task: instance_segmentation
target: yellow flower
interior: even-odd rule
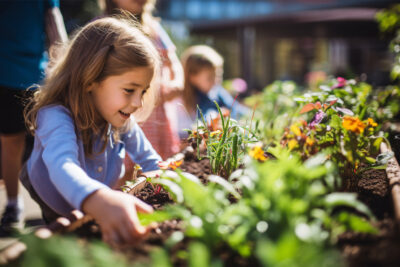
[[[376,127],[378,125],[372,118],[368,118],[367,123],[368,121],[368,125],[372,127]]]
[[[255,159],[261,161],[265,161],[267,159],[264,154],[264,152],[260,146],[256,146],[254,147],[249,151],[249,155]]]
[[[363,122],[358,119],[360,118],[348,116],[344,116],[343,119],[342,124],[345,129],[359,134],[363,132],[366,126]]]
[[[312,138],[307,137],[306,142],[305,140],[306,144],[306,145],[311,146],[314,144],[314,140],[310,139]]]
[[[212,137],[216,136],[220,134],[221,134],[221,130],[217,130],[210,133],[211,138]]]
[[[299,127],[293,124],[290,128],[290,129],[296,136],[300,136],[302,135],[301,131]]]
[[[291,150],[295,148],[298,144],[298,143],[295,139],[291,139],[288,143],[288,148]]]

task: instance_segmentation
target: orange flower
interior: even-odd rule
[[[178,160],[180,161],[174,161],[170,162],[168,167],[169,167],[173,170],[174,170],[178,167],[183,163],[183,160]]]
[[[367,122],[369,126],[374,127],[376,127],[378,125],[372,118],[368,118]]]
[[[261,161],[265,161],[267,159],[264,154],[264,152],[260,146],[256,146],[254,147],[250,150],[249,155],[255,159]]]
[[[363,122],[358,119],[360,118],[348,116],[344,116],[343,119],[342,124],[345,129],[353,132],[358,134],[363,133],[364,130],[366,126]]]
[[[177,161],[162,161],[158,163],[158,167],[159,166],[161,170],[167,170],[169,168],[173,170],[174,170],[178,167],[183,163],[183,160],[179,160]]]

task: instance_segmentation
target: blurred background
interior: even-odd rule
[[[157,0],[156,15],[162,19],[162,23],[168,31],[176,46],[178,55],[189,45],[202,43],[214,47],[225,58],[224,79],[242,78],[248,83],[248,94],[260,90],[275,80],[291,80],[305,86],[331,75],[349,78],[358,77],[376,86],[390,84],[389,76],[394,56],[389,52],[388,45],[393,36],[384,35],[380,33],[376,19],[376,13],[382,9],[400,1],[396,0],[241,0]],[[77,28],[101,13],[98,0],[60,0],[61,8],[68,32],[72,33]]]

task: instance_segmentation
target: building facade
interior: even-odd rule
[[[247,81],[250,88],[259,89],[276,80],[293,80],[303,85],[315,73],[337,76],[353,77],[358,76],[376,85],[390,83],[389,74],[392,58],[388,51],[388,42],[390,38],[383,38],[379,31],[375,18],[376,13],[382,8],[389,6],[399,1],[383,0],[272,0],[268,1],[254,0],[243,1],[235,0],[222,0],[218,1],[206,0],[159,0],[157,9],[163,20],[186,25],[191,35],[196,40],[203,40],[218,50],[225,57],[225,78],[241,77]]]

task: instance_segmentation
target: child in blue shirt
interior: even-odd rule
[[[92,216],[100,226],[105,241],[112,244],[131,243],[144,235],[149,230],[139,224],[137,212],[153,212],[151,207],[133,196],[112,189],[123,175],[123,162],[126,152],[146,171],[156,170],[161,159],[152,147],[137,124],[137,120],[142,119],[153,110],[155,93],[153,77],[159,68],[159,58],[158,53],[151,41],[131,22],[114,18],[104,18],[92,22],[79,31],[59,59],[53,62],[44,83],[35,95],[31,108],[26,115],[27,124],[35,135],[34,149],[20,176],[21,181],[42,208],[44,218],[48,223],[61,215],[66,215],[74,209],[79,209]]]
[[[233,97],[221,86],[223,69],[223,59],[215,50],[208,46],[204,45],[198,45],[187,48],[182,55],[182,63],[184,70],[185,80],[183,96],[183,105],[186,112],[177,112],[180,117],[178,129],[190,128],[194,124],[199,115],[197,111],[197,104],[207,120],[219,115],[214,100],[222,108],[231,110],[231,117],[236,119],[244,115],[248,112],[248,108],[235,101]],[[185,137],[186,133],[182,131],[180,133],[181,138]]]

